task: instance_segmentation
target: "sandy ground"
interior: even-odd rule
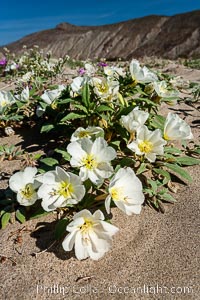
[[[162,299],[166,300],[179,299],[200,299],[199,280],[199,260],[200,256],[198,227],[199,223],[199,204],[200,192],[199,187],[200,167],[189,167],[187,169],[193,178],[193,182],[188,185],[179,185],[179,191],[175,196],[177,200],[176,204],[166,206],[165,214],[158,213],[147,207],[143,208],[141,215],[128,217],[117,209],[112,209],[113,217],[112,222],[121,229],[114,237],[112,249],[100,261],[85,260],[80,262],[74,256],[73,252],[69,253],[64,252],[60,244],[52,244],[54,240],[53,232],[55,224],[55,215],[48,216],[22,224],[17,223],[11,224],[5,229],[0,231],[0,255],[8,257],[0,265],[1,272],[0,283],[0,299],[4,300],[55,299],[140,299]],[[171,108],[174,112],[180,113],[191,126],[196,138],[198,137],[199,129],[196,121],[200,116],[197,109],[193,109],[185,104]],[[0,166],[1,170],[9,174],[15,169],[20,169],[20,161],[4,161]],[[16,135],[11,138],[1,138],[0,143],[14,143],[18,145],[28,146],[28,141],[24,145],[23,136]],[[184,73],[189,80],[200,80],[200,72],[188,70]],[[16,242],[18,229],[23,229],[21,235],[20,242]],[[2,180],[0,188],[6,188],[7,180]],[[37,144],[33,144],[32,151],[37,151]],[[167,113],[167,108],[163,107],[164,112]],[[50,247],[47,251],[40,252]],[[42,253],[36,255],[37,251]]]

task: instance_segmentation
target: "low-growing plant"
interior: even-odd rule
[[[196,69],[200,70],[200,59],[186,59],[183,63],[184,65],[190,68]]]
[[[23,152],[20,147],[16,147],[13,145],[9,146],[5,144],[6,145],[0,145],[0,161],[6,160],[10,160],[19,159],[19,158],[23,153]]]
[[[86,62],[79,71],[79,75],[72,79],[68,85],[47,86],[41,85],[39,91],[33,81],[32,93],[27,87],[18,94],[7,95],[8,103],[0,102],[1,114],[3,122],[12,120],[13,112],[22,121],[30,118],[41,125],[41,135],[52,134],[56,135],[57,143],[50,155],[36,156],[27,155],[24,159],[24,169],[12,175],[9,180],[9,187],[2,196],[0,202],[2,229],[15,218],[21,222],[52,212],[58,212],[58,221],[55,231],[55,239],[62,239],[63,248],[70,252],[75,244],[75,256],[80,260],[89,257],[96,260],[102,257],[110,247],[112,237],[119,229],[110,223],[112,207],[116,206],[127,215],[140,214],[144,203],[161,212],[165,212],[165,203],[172,203],[176,201],[173,195],[176,191],[176,180],[186,183],[193,181],[191,177],[184,167],[198,164],[199,146],[185,143],[192,140],[193,136],[190,126],[176,114],[170,113],[165,117],[160,114],[159,109],[163,102],[173,105],[179,98],[179,91],[174,85],[171,77],[160,73],[155,73],[146,67],[142,67],[137,60],[132,60],[129,66],[110,65],[105,60],[94,64]],[[64,236],[67,228],[68,234]]]

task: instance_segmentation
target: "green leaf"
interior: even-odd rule
[[[74,100],[70,98],[65,98],[67,99],[59,99],[56,101],[60,104],[65,104],[74,102]]]
[[[182,151],[179,149],[175,147],[165,147],[164,150],[166,153],[175,154],[182,154]]]
[[[156,181],[154,181],[150,179],[148,179],[148,183],[151,185],[153,192],[156,192],[157,190],[157,186],[158,188]]]
[[[68,115],[61,119],[60,123],[61,121],[61,123],[67,121],[77,119],[81,119],[86,117],[86,115],[84,114],[79,114],[71,112],[71,113],[68,114]]]
[[[85,107],[88,108],[90,107],[90,89],[88,83],[87,83],[83,86],[82,93],[82,101]]]
[[[175,201],[176,203],[176,199],[170,194],[166,193],[162,195],[161,198],[162,199],[168,202],[174,203]]]
[[[179,166],[175,164],[165,163],[164,165],[169,169],[176,173],[180,177],[189,181],[190,182],[192,182],[192,178],[191,177],[184,169]]]
[[[152,101],[147,98],[137,98],[133,100],[138,101],[139,99],[139,102],[143,101],[150,105],[151,104],[153,106],[159,106],[154,102]]]
[[[88,112],[86,108],[87,107],[82,106],[84,105],[78,104],[74,104],[73,107],[75,108],[79,108],[77,109],[84,111],[87,115]]]
[[[47,125],[43,125],[41,129],[41,133],[46,132],[48,132],[54,128],[54,125],[52,124],[45,124]]]
[[[151,121],[151,125],[156,128],[163,129],[164,127],[165,119],[166,118],[160,115],[156,115],[156,117],[155,115]]]
[[[22,108],[25,104],[25,103],[20,101],[16,101],[17,106],[18,108]]]
[[[56,151],[54,152],[60,153],[62,156],[66,161],[70,161],[71,157],[69,153],[65,150],[59,149],[58,148],[54,150]]]
[[[23,208],[19,208],[16,212],[16,214],[15,214],[17,219],[22,223],[24,223],[26,220],[25,214],[25,210]]]
[[[192,157],[184,156],[185,157],[180,157],[176,158],[176,162],[181,165],[189,166],[192,165],[198,165],[200,162],[200,160]]]
[[[113,113],[114,109],[109,106],[105,105],[100,105],[99,108],[98,106],[96,110],[99,114],[101,112],[108,111],[112,111]]]
[[[158,169],[154,168],[153,171],[158,174],[162,175],[163,177],[167,179],[167,183],[170,179],[171,181],[171,176],[170,175],[168,171],[167,173],[167,171],[162,169]]]
[[[137,175],[142,173],[147,170],[146,165],[146,163],[141,163],[141,164],[138,169],[136,173]]]
[[[147,192],[149,196],[152,197],[153,195],[153,194],[152,190],[148,188],[145,188],[143,189],[146,194]]]
[[[53,166],[59,163],[58,160],[57,160],[53,158],[46,158],[42,159],[39,161],[49,166]]]
[[[33,212],[30,218],[30,220],[39,218],[43,216],[48,215],[50,212],[45,211],[41,206],[39,209]]]
[[[39,153],[38,153],[34,155],[33,158],[35,160],[39,160],[43,154]]]
[[[109,143],[110,146],[117,150],[118,149],[120,145],[120,141],[116,140],[117,141],[113,141]]]
[[[196,149],[194,149],[194,151],[195,153],[200,154],[200,148]]]
[[[3,230],[7,225],[9,222],[11,215],[11,213],[7,212],[5,212],[2,217],[1,220],[1,224]]]
[[[69,223],[69,219],[62,219],[60,220],[59,220],[55,227],[55,237],[57,240],[63,237],[66,232],[66,228],[68,223]]]

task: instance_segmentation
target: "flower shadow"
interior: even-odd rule
[[[73,250],[69,252],[64,251],[62,247],[62,239],[56,240],[55,235],[55,228],[57,221],[52,221],[54,222],[41,222],[37,223],[37,228],[31,233],[31,237],[35,238],[36,240],[36,245],[40,250],[40,251],[32,253],[31,255],[36,257],[41,254],[45,252],[52,253],[58,258],[62,260],[67,260],[73,257],[75,257]]]
[[[16,146],[21,146],[22,149],[26,149],[27,152],[31,153],[36,151],[43,150],[45,154],[46,153],[47,153],[54,149],[58,146],[59,142],[58,141],[58,133],[54,132],[50,132],[47,134],[43,134],[40,132],[41,128],[41,124],[37,124],[30,128],[29,126],[18,129],[20,130],[16,129],[16,134],[21,136],[22,140],[18,143],[17,142]]]

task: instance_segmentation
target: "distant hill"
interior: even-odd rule
[[[109,25],[97,26],[77,26],[66,23],[62,23],[56,26],[56,28],[42,31],[31,34],[7,46],[11,51],[19,52],[24,44],[29,48],[36,44],[46,51],[51,50],[53,55],[61,57],[66,54],[75,59],[99,58],[103,57],[109,59],[121,58],[126,59],[137,58],[145,56],[154,56],[172,59],[180,57],[188,58],[189,57],[200,57],[200,10],[188,13],[171,16],[158,16],[154,15]]]

